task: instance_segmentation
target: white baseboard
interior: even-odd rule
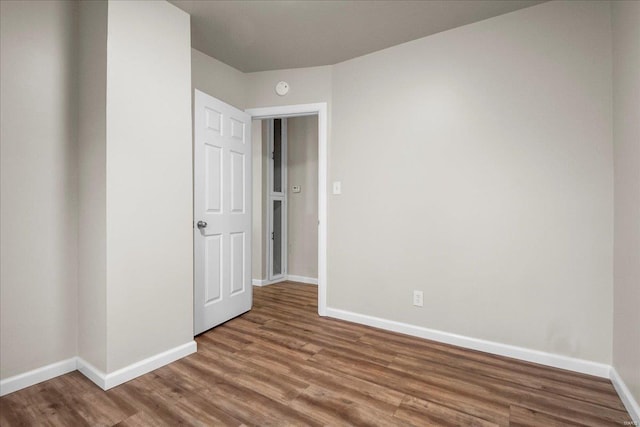
[[[283,282],[287,281],[291,281],[308,284],[318,285],[318,279],[309,277],[293,275],[288,275],[281,278],[273,280],[252,279],[252,285],[255,286],[261,287]]]
[[[605,364],[519,347],[440,331],[375,317],[333,308],[327,308],[327,316],[395,332],[471,349],[554,367],[606,378],[610,376],[610,366]]]
[[[614,367],[611,367],[610,378],[613,384],[625,407],[634,421],[636,426],[640,426],[640,406],[622,379],[619,375]]]
[[[105,386],[106,384],[106,374],[88,362],[81,358],[77,356],[77,370],[97,385],[104,390],[106,390]]]
[[[72,358],[41,367],[15,376],[10,377],[0,381],[0,397],[13,392],[36,384],[50,379],[76,370],[76,358],[72,356]]]
[[[106,374],[80,358],[78,358],[78,370],[88,378],[104,390],[109,389],[138,377],[168,364],[197,351],[197,345],[195,341],[194,340],[174,348],[147,358],[108,374]]]
[[[302,276],[294,275],[288,275],[286,280],[302,283],[314,285],[318,285],[318,279],[316,278]]]
[[[193,340],[184,344],[145,359],[106,375],[106,385],[105,390],[109,389],[123,383],[161,367],[196,352],[197,350],[197,343]]]
[[[184,357],[197,351],[197,345],[195,341],[191,341],[182,345],[145,359],[113,372],[106,374],[80,357],[75,357],[8,378],[0,381],[0,397],[49,379],[77,370],[79,371],[102,389],[107,390]]]
[[[286,276],[281,278],[272,280],[266,280],[252,279],[252,285],[255,286],[260,286],[258,287],[266,286],[278,283],[284,282],[288,280]]]

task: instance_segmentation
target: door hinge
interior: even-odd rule
[[[274,232],[272,232],[271,235],[271,239],[274,240]]]
[[[272,160],[274,160],[275,159],[274,152],[272,152]]]

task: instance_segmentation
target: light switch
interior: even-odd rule
[[[338,195],[341,194],[341,183],[340,181],[337,181],[333,182],[333,193],[334,195]]]
[[[296,185],[292,186],[292,192],[295,193],[300,193],[301,191],[301,186],[299,185]]]

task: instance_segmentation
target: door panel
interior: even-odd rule
[[[218,111],[205,107],[206,121],[206,125],[207,129],[220,133],[222,126],[222,114]]]
[[[206,288],[205,297],[205,305],[217,301],[221,298],[222,292],[222,235],[218,234],[205,237],[205,284]]]
[[[231,125],[231,137],[238,140],[242,141],[244,144],[245,140],[244,135],[245,127],[245,123],[243,123],[233,118],[232,117],[230,121]]]
[[[222,147],[216,146],[209,144],[205,144],[206,160],[206,183],[205,181],[207,201],[206,202],[206,208],[208,213],[221,213],[222,207]]]
[[[231,213],[245,213],[245,207],[246,193],[245,188],[245,155],[231,150],[231,193],[232,197],[231,202]]]
[[[195,274],[194,297],[194,333],[198,334],[249,310],[252,304],[251,269],[251,169],[248,165],[251,158],[250,129],[250,116],[243,112],[208,95],[196,90],[194,108],[194,263]]]
[[[232,295],[243,291],[245,283],[244,277],[246,253],[245,242],[246,233],[243,232],[239,233],[231,233],[231,288],[230,290]]]

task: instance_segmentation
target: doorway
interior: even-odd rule
[[[318,118],[316,114],[296,117],[267,119],[254,122],[253,143],[254,157],[259,157],[263,160],[254,163],[253,253],[253,282],[257,287],[287,281],[318,285]]]
[[[317,104],[309,104],[285,106],[259,108],[245,110],[255,120],[266,120],[285,119],[303,116],[317,116],[318,150],[317,160],[318,164],[317,197],[317,213],[318,217],[317,232],[317,274],[318,296],[318,315],[326,316],[326,269],[327,255],[326,251],[327,235],[327,181],[327,107],[325,102]],[[286,227],[283,233],[286,235]],[[270,234],[267,239],[271,240]],[[282,203],[279,208],[282,209]]]

